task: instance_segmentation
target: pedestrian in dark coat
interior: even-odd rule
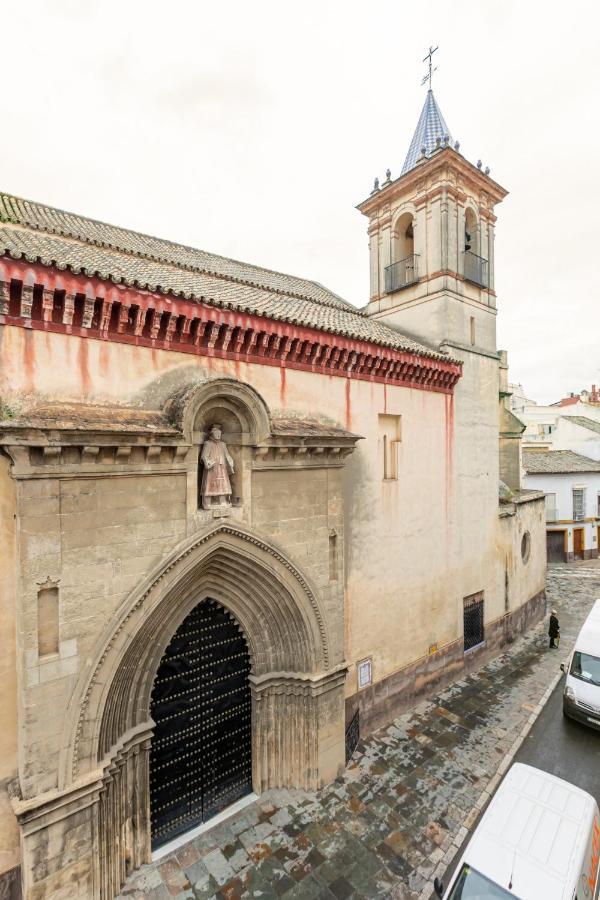
[[[551,648],[557,648],[558,644],[554,641],[560,637],[560,628],[556,610],[553,609],[550,617],[548,633],[550,639],[549,646]]]

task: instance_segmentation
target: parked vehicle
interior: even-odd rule
[[[561,667],[567,674],[563,696],[563,711],[565,715],[593,728],[600,729],[600,599],[596,601],[580,631],[567,665],[562,663]]]
[[[510,769],[497,790],[467,846],[447,891],[437,878],[434,885],[437,896],[446,900],[558,900],[597,900],[600,888],[600,815],[597,803],[591,795],[561,779],[528,765],[516,763]]]

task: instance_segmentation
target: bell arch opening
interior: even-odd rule
[[[150,714],[155,726],[150,745],[149,770],[151,839],[153,850],[212,818],[224,809],[252,792],[252,763],[250,661],[249,648],[241,627],[234,617],[217,601],[208,598],[199,602],[180,624],[164,652],[155,677],[150,700]]]

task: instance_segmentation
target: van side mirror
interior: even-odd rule
[[[434,890],[436,894],[439,898],[443,898],[444,890],[444,884],[440,879],[436,877],[434,881]]]
[[[562,672],[566,672],[565,664],[563,663],[561,663],[560,666],[560,668]]]

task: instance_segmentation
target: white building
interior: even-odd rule
[[[546,495],[547,549],[549,562],[568,562],[578,559],[597,558],[600,539],[600,458],[593,459],[567,449],[549,450],[523,450],[524,488],[544,491]],[[558,430],[566,433],[569,428],[583,432],[587,427],[561,420]],[[600,441],[600,424],[595,437]]]

